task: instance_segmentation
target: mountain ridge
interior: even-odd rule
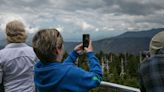
[[[156,29],[155,29],[140,31],[126,32],[120,35],[113,37],[111,37],[99,40],[93,42],[95,52],[99,52],[102,51],[106,53],[116,53],[114,54],[123,53],[128,53],[137,55],[140,53],[138,52],[147,51],[149,48],[149,43],[151,39],[155,34],[159,32],[164,31],[164,28],[158,28]],[[73,49],[74,46],[73,45],[69,46],[70,42],[67,46],[67,43],[65,43],[66,50],[69,52]],[[71,43],[74,44],[78,44],[76,43]]]
[[[149,43],[151,39],[155,34],[159,32],[164,31],[164,28],[157,28],[155,29],[140,31],[126,32],[120,35],[113,37],[106,38],[95,41],[93,41],[94,51],[97,52],[104,51],[102,52],[109,53],[116,53],[114,54],[122,53],[137,54],[135,55],[139,54],[139,52],[143,51],[148,50],[149,46]],[[81,42],[64,42],[65,50],[68,52],[72,51],[75,46]],[[1,30],[0,32],[0,42],[1,42],[0,47],[2,50],[6,44],[4,33]],[[34,34],[30,34],[27,40],[27,44],[31,45],[32,43],[32,39]]]

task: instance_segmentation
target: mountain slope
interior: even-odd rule
[[[148,50],[149,46],[149,43],[152,37],[157,33],[161,31],[164,31],[164,28],[160,28],[158,29],[153,29],[144,31],[128,32],[127,32],[115,37],[109,38],[104,39],[96,41],[93,42],[95,52],[104,51],[102,52],[108,53],[110,52],[118,54],[116,53],[126,53],[135,54],[139,54],[140,51],[143,51]],[[79,43],[73,42],[66,42],[65,45],[66,51],[71,52],[69,51],[73,50],[74,46]]]
[[[126,53],[137,54],[141,51],[143,51],[148,50],[149,46],[149,43],[152,37],[157,33],[161,31],[164,31],[164,28],[158,28],[160,29],[155,29],[144,31],[131,32],[127,32],[118,36],[111,38],[103,39],[95,42],[95,46],[94,44],[96,51],[110,52],[115,53]]]
[[[124,53],[137,54],[141,51],[143,51],[148,50],[149,46],[149,43],[152,37],[157,33],[161,31],[164,31],[164,28],[159,28],[157,29],[153,29],[144,31],[128,32],[127,32],[115,37],[109,38],[104,39],[96,41],[93,42],[95,52],[104,51],[102,52],[108,53],[110,52],[118,54],[116,53]],[[78,44],[80,43],[78,42],[66,42],[64,43],[65,49],[68,52],[72,51],[74,47]],[[3,48],[5,46],[6,42],[5,43],[4,32],[3,34],[0,30],[0,48]],[[28,38],[27,42],[30,46],[32,44],[31,41],[32,43],[32,38],[34,34],[30,34]]]

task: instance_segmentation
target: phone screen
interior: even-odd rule
[[[90,40],[89,34],[83,34],[83,50],[84,48],[84,47],[88,47],[89,43],[89,38]]]

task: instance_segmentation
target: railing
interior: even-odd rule
[[[113,89],[117,90],[121,92],[140,92],[140,90],[139,89],[127,86],[117,84],[108,82],[102,81],[100,85],[100,87],[109,89]]]

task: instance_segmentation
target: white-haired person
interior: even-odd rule
[[[73,63],[75,63],[77,58],[83,49],[81,44],[76,46],[66,59],[67,60],[62,61],[63,56],[64,52],[63,38],[62,37],[58,30],[54,29],[42,29],[36,33],[33,39],[33,47],[36,54],[40,60],[35,66],[34,73],[34,80],[36,87],[36,89],[40,92],[87,92],[91,89],[96,87],[99,86],[101,81],[102,75],[101,67],[99,61],[95,56],[93,52],[92,42],[90,41],[88,48],[85,48],[87,57],[88,58],[90,70],[86,71],[78,67]]]
[[[25,43],[27,38],[27,35],[24,24],[21,21],[16,20],[9,22],[6,26],[6,31],[5,29],[7,44],[1,51],[0,49],[0,83],[3,83],[4,89],[5,92],[33,92],[35,89],[33,79],[34,74],[33,73],[34,65],[38,59],[37,58],[32,48]]]
[[[144,60],[141,64],[139,70],[140,82],[141,88],[141,92],[164,92],[164,31],[157,33],[151,40],[149,48],[150,56],[149,58]]]

